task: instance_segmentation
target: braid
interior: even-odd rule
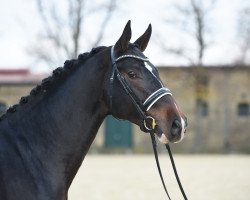
[[[63,67],[59,67],[54,70],[53,69],[52,75],[42,80],[42,84],[38,85],[31,90],[29,95],[24,97],[20,97],[19,104],[14,105],[8,108],[6,112],[1,116],[0,117],[0,121],[6,117],[6,114],[12,113],[16,112],[19,105],[23,105],[27,104],[32,96],[36,96],[41,93],[41,91],[45,92],[49,90],[57,82],[63,80],[66,76],[68,74],[75,69],[76,69],[76,66],[80,66],[79,62],[83,63],[89,58],[93,55],[99,52],[105,48],[107,48],[103,46],[99,46],[101,47],[94,48],[90,51],[92,52],[87,52],[83,53],[78,56],[78,59],[66,60]]]

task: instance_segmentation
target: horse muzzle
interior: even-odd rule
[[[181,118],[180,120],[178,119],[173,120],[173,121],[170,128],[161,128],[160,125],[156,125],[155,132],[156,135],[158,139],[161,143],[166,144],[170,142],[173,143],[177,143],[181,141],[184,137],[186,132],[187,124],[187,119],[185,118]]]

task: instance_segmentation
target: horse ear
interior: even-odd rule
[[[131,28],[131,21],[129,20],[126,25],[121,36],[117,42],[116,43],[114,48],[116,52],[116,53],[123,52],[128,49],[129,42],[131,38],[132,33]]]
[[[152,31],[152,27],[150,23],[147,29],[144,34],[137,39],[137,40],[133,43],[137,45],[139,49],[143,52],[146,48],[148,44],[149,40],[151,36]]]

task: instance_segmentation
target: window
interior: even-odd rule
[[[7,105],[1,102],[0,103],[0,116],[5,112],[7,108],[6,106]]]
[[[209,107],[207,102],[200,100],[198,100],[197,104],[198,102],[198,112],[199,116],[203,116],[204,117],[208,116],[209,112]]]
[[[245,103],[239,103],[238,106],[238,115],[241,116],[248,116],[250,113],[250,108],[249,104]]]

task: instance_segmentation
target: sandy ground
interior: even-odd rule
[[[159,200],[167,199],[160,181],[153,155],[88,155],[85,159],[69,191],[69,200]],[[244,155],[174,155],[180,178],[189,200],[250,200],[250,156]],[[161,155],[160,160],[165,180],[172,200],[178,200],[183,199],[180,193],[167,155]]]

